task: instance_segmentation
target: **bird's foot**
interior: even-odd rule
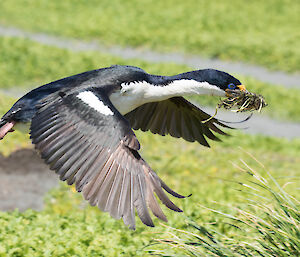
[[[6,123],[5,125],[0,128],[0,140],[2,140],[4,138],[7,133],[12,132],[14,131],[13,126],[17,123],[13,121]]]

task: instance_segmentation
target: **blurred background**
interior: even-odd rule
[[[238,237],[239,233],[220,221],[220,217],[199,205],[209,206],[213,201],[231,205],[243,205],[233,181],[239,181],[245,175],[232,164],[239,164],[241,159],[264,174],[268,170],[282,186],[289,182],[284,189],[299,198],[300,150],[300,34],[299,25],[300,2],[295,0],[242,0],[220,1],[188,0],[184,1],[174,0],[157,1],[151,0],[63,0],[11,0],[0,2],[0,116],[7,112],[14,101],[29,90],[52,81],[88,70],[101,68],[116,64],[126,64],[140,67],[152,74],[171,75],[197,69],[214,68],[228,72],[240,79],[249,91],[262,94],[269,105],[261,114],[255,113],[249,122],[243,123],[241,130],[229,131],[232,137],[222,137],[223,143],[211,143],[211,148],[205,148],[196,143],[188,143],[178,139],[137,132],[138,137],[143,147],[142,154],[159,176],[178,192],[186,195],[193,193],[192,197],[182,200],[174,200],[185,212],[180,214],[164,209],[169,219],[168,225],[178,228],[185,228],[187,217],[199,222],[218,223],[217,227],[229,235]],[[58,183],[58,177],[43,164],[35,153],[28,136],[15,132],[0,142],[0,256],[146,256],[144,249],[154,237],[153,232],[167,233],[168,229],[160,225],[157,219],[155,229],[146,228],[138,220],[136,232],[128,231],[121,221],[114,221],[109,215],[87,205],[73,189]],[[191,99],[212,115],[219,99],[204,96]],[[236,115],[229,112],[220,112],[217,117],[230,121],[242,120],[244,116]],[[251,155],[264,164],[264,170]]]

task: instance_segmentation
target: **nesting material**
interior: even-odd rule
[[[259,113],[263,107],[264,108],[267,104],[263,96],[258,94],[252,93],[247,91],[233,90],[226,90],[226,94],[227,98],[221,100],[217,107],[219,108],[232,109],[234,109],[231,111],[238,112],[255,111],[256,109]]]

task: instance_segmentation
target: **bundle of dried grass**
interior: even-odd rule
[[[236,112],[242,112],[258,110],[256,111],[260,112],[262,108],[263,108],[268,105],[267,104],[263,96],[258,94],[252,93],[247,91],[233,90],[227,90],[226,92],[227,98],[221,100],[217,107],[220,108],[231,109],[236,108],[238,109],[232,110]]]

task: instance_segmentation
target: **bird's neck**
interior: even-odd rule
[[[216,86],[210,84],[206,82],[199,82],[195,80],[191,79],[178,78],[168,77],[153,76],[149,81],[145,81],[126,83],[121,84],[121,90],[111,94],[110,99],[114,105],[123,115],[140,106],[146,103],[153,102],[162,101],[172,97],[180,96],[193,95],[207,95],[224,96],[225,92]]]
[[[200,82],[188,77],[186,74],[179,74],[179,75],[168,77],[153,76],[150,83],[145,88],[144,95],[145,99],[150,99],[154,101],[158,101],[177,96],[196,95],[203,95],[224,96],[225,92],[218,87],[210,84],[206,81]]]

